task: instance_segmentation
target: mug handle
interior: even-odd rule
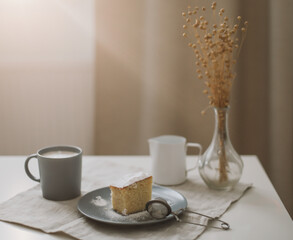
[[[29,156],[28,156],[25,162],[25,171],[29,178],[30,178],[35,181],[40,182],[40,179],[39,179],[34,176],[33,175],[30,171],[29,168],[29,163],[30,159],[35,158],[37,158],[37,154],[33,154]]]
[[[187,143],[186,146],[186,150],[187,152],[187,148],[190,147],[194,147],[199,149],[199,153],[198,158],[202,155],[202,148],[201,144],[195,143]],[[195,166],[191,168],[186,170],[188,172],[192,170],[197,168],[198,161],[197,161]]]

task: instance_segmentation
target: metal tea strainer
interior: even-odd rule
[[[177,222],[185,223],[202,226],[207,227],[215,228],[219,229],[226,230],[230,229],[230,225],[228,223],[216,218],[211,217],[203,214],[186,209],[180,209],[173,213],[171,207],[165,199],[161,198],[156,198],[156,199],[148,201],[146,204],[146,209],[149,214],[154,218],[157,219],[161,219],[165,218],[170,214],[174,216]],[[186,221],[182,221],[177,215],[183,211],[199,215],[207,218],[210,220],[214,221],[218,221],[220,224],[220,226],[210,226],[198,223],[195,223]]]

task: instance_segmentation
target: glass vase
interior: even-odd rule
[[[210,188],[220,190],[229,190],[233,188],[238,182],[242,174],[243,162],[241,158],[234,149],[231,143],[228,130],[228,117],[229,107],[225,108],[214,108],[215,118],[215,128],[213,137],[212,141],[210,145],[202,156],[199,161],[199,171],[201,176],[204,181]]]

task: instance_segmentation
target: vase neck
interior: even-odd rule
[[[225,108],[214,108],[215,118],[215,127],[214,136],[214,140],[216,140],[216,138],[221,138],[226,141],[229,140],[228,121],[228,117],[229,107]]]

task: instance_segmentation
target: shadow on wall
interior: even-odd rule
[[[113,2],[102,1],[97,3],[97,25],[96,74],[96,112],[95,154],[148,154],[148,146],[147,139],[158,135],[167,134],[183,135],[190,141],[201,142],[207,147],[211,139],[214,125],[212,117],[202,117],[199,112],[206,107],[208,100],[202,93],[203,83],[194,79],[193,58],[180,34],[181,25],[181,9],[187,6],[179,1],[174,3],[178,8],[171,6],[166,6],[162,1],[127,1],[127,5],[116,0],[117,8],[113,10]],[[163,28],[165,34],[161,34]],[[128,7],[131,2],[132,8]]]

